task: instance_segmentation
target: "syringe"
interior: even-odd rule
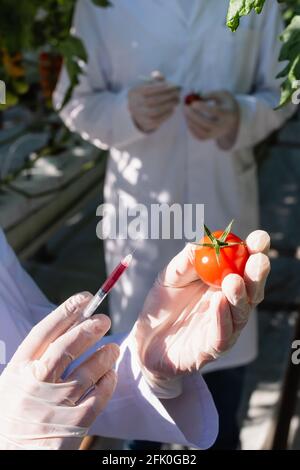
[[[106,280],[99,290],[87,305],[82,314],[82,321],[90,317],[94,314],[96,310],[106,297],[116,283],[129,266],[133,258],[132,254],[129,254],[123,259],[121,261],[116,267]]]

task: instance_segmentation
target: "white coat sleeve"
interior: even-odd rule
[[[91,428],[89,434],[123,439],[144,440],[168,443],[176,443],[201,449],[209,448],[215,441],[218,431],[218,416],[210,393],[201,375],[197,373],[183,379],[183,393],[177,398],[169,400],[160,400],[152,393],[142,375],[136,359],[130,335],[126,337],[118,336],[107,337],[96,345],[88,352],[78,360],[74,362],[68,373],[100,346],[108,342],[118,342],[121,346],[121,354],[117,364],[118,383],[114,395],[104,411],[100,414]]]
[[[86,140],[103,149],[107,149],[111,147],[120,148],[144,138],[145,134],[138,130],[131,117],[128,107],[128,90],[115,91],[111,89],[110,78],[110,63],[106,48],[102,41],[100,27],[95,14],[98,13],[99,8],[93,5],[90,0],[78,0],[75,12],[72,31],[75,36],[81,38],[88,54],[88,64],[81,64],[83,73],[80,77],[80,83],[75,89],[69,102],[59,114],[69,129],[78,133]],[[70,81],[64,67],[59,82],[53,98],[56,109],[60,108]]]
[[[7,298],[11,297],[11,304],[15,303],[19,307],[26,309],[27,315],[32,323],[32,325],[42,320],[55,307],[44,295],[30,276],[23,268],[13,250],[8,243],[4,233],[0,227],[0,253],[1,273],[3,273],[0,277],[1,284],[0,289],[0,293],[6,293]]]
[[[0,227],[0,375],[20,344],[28,334],[34,325],[44,318],[54,307],[46,298],[30,277],[21,266],[15,254],[9,245],[3,232]]]
[[[234,146],[231,150],[236,151],[247,148],[251,148],[264,139],[274,131],[281,127],[286,120],[296,111],[296,106],[291,104],[279,110],[274,109],[278,105],[280,98],[280,87],[281,81],[275,77],[284,67],[284,63],[278,61],[281,45],[279,37],[283,30],[283,22],[279,6],[276,1],[271,0],[266,3],[264,14],[263,28],[260,39],[260,50],[256,72],[256,77],[252,94],[242,94],[236,96],[240,107],[241,115],[240,129]]]

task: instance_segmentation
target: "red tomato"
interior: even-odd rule
[[[212,241],[209,236],[205,236],[200,242],[198,247],[195,252],[195,268],[199,276],[207,285],[219,288],[221,285],[223,280],[228,274],[235,273],[243,277],[246,263],[249,257],[249,253],[246,244],[237,236],[230,232],[226,238],[226,246],[220,246],[219,251],[219,256],[218,258],[216,248],[213,246]],[[212,236],[219,241],[224,231],[215,231]],[[201,246],[201,244],[207,244],[212,246]]]
[[[49,99],[51,98],[57,82],[62,65],[63,60],[61,56],[57,54],[54,54],[46,52],[41,52],[39,58],[39,63],[40,83],[42,90],[44,98]]]
[[[185,104],[188,106],[192,105],[194,102],[198,102],[202,100],[201,96],[197,93],[193,93],[195,92],[191,93],[185,97]]]

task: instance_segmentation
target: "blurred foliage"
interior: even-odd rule
[[[16,104],[20,95],[26,93],[29,85],[26,81],[26,53],[33,51],[45,51],[55,56],[62,54],[70,80],[70,87],[65,98],[65,102],[70,98],[73,88],[77,85],[81,71],[78,61],[87,61],[87,54],[81,40],[70,33],[71,24],[76,0],[0,0],[0,76],[7,86],[7,102],[6,107]],[[107,0],[92,0],[95,5],[105,8],[111,6],[111,2]],[[22,74],[16,68],[22,69]],[[1,105],[0,109],[5,108]]]
[[[18,102],[20,95],[27,93],[29,86],[27,74],[28,65],[27,53],[31,51],[47,52],[51,55],[62,56],[70,79],[70,86],[66,94],[63,105],[70,99],[73,89],[78,83],[81,70],[79,63],[88,59],[86,50],[81,40],[70,33],[71,24],[76,0],[0,0],[0,78],[5,81],[7,88],[7,108]],[[300,78],[300,0],[277,0],[282,5],[287,26],[281,37],[283,44],[279,60],[289,62],[279,76],[283,78],[282,93],[280,105],[284,105],[290,100],[295,88],[295,84]],[[253,9],[260,14],[265,4],[265,0],[229,0],[229,6],[227,18],[227,23],[233,32],[238,28],[241,16],[248,15]],[[113,4],[108,0],[91,0],[95,5],[105,8]],[[34,66],[38,71],[38,62]],[[44,69],[44,82],[46,73]],[[0,110],[5,108],[0,105]]]
[[[286,28],[280,38],[283,43],[280,55],[279,60],[288,62],[287,66],[282,70],[278,77],[284,79],[282,85],[282,91],[279,106],[287,104],[291,99],[296,89],[299,89],[300,73],[300,0],[277,0],[282,6],[284,13],[284,18],[286,22]],[[230,0],[227,18],[227,24],[233,32],[239,27],[241,17],[247,15],[253,10],[260,14],[265,4],[265,0]]]

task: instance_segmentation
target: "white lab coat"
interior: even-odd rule
[[[90,431],[92,435],[98,435],[123,439],[141,439],[182,444],[193,446],[203,449],[211,446],[216,438],[218,427],[217,414],[212,399],[204,381],[199,374],[188,377],[184,380],[184,392],[178,399],[160,401],[151,392],[142,376],[132,351],[131,351],[130,336],[126,338],[107,338],[102,342],[117,341],[121,344],[121,355],[117,366],[118,378],[118,384],[112,399],[104,411],[96,420]],[[0,333],[1,355],[0,374],[19,345],[34,325],[53,309],[53,305],[45,297],[20,265],[15,255],[7,243],[3,232],[0,228]],[[101,345],[100,342],[73,364],[73,368],[81,362],[94,350]],[[3,345],[7,346],[5,361]]]
[[[106,202],[117,205],[120,197],[124,206],[134,208],[141,202],[148,207],[154,203],[192,203],[205,204],[205,223],[212,229],[224,228],[231,219],[235,219],[235,231],[243,237],[259,226],[256,169],[252,147],[282,124],[290,110],[274,111],[280,95],[279,84],[274,78],[281,67],[277,60],[280,47],[278,37],[282,29],[282,23],[277,2],[268,0],[261,15],[252,14],[242,20],[238,31],[233,35],[225,25],[228,2],[221,0],[190,0],[190,9],[182,8],[178,0],[113,0],[113,7],[103,10],[94,6],[90,0],[78,0],[74,23],[74,33],[83,38],[90,60],[71,100],[61,113],[66,125],[99,147],[110,150],[104,193]],[[225,89],[234,93],[241,107],[241,124],[235,146],[229,151],[220,150],[214,141],[199,142],[188,131],[184,118],[182,105],[178,106],[174,115],[155,132],[147,135],[137,130],[131,118],[127,103],[128,89],[141,81],[141,76],[149,76],[153,70],[160,70],[169,81],[182,86],[182,97],[192,90],[207,92]],[[110,296],[110,303],[115,332],[126,331],[136,318],[157,272],[182,248],[184,241],[148,240],[135,242],[128,240],[105,240],[107,270],[111,271],[124,254],[136,247],[135,264],[128,270]],[[234,350],[207,368],[213,369],[247,364],[256,357],[256,319],[254,314]],[[55,103],[59,107],[68,84],[67,74],[63,71],[55,96]]]

